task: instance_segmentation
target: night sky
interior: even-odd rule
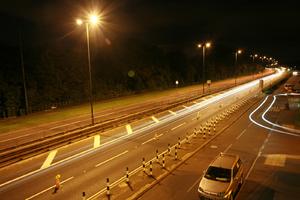
[[[195,45],[198,41],[208,40],[212,41],[214,45],[223,44],[236,48],[246,49],[249,53],[256,52],[277,58],[280,63],[287,64],[291,66],[300,65],[299,53],[300,39],[300,13],[295,1],[270,1],[266,2],[258,1],[220,1],[164,0],[116,0],[98,1],[50,0],[1,0],[0,15],[1,30],[0,45],[18,45],[18,30],[22,29],[25,44],[41,44],[57,40],[67,41],[74,36],[75,26],[74,22],[75,18],[82,15],[93,7],[97,7],[103,14],[104,25],[103,30],[104,34],[112,43],[120,38],[137,38],[153,44],[185,47]]]

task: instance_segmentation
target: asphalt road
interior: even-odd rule
[[[90,125],[90,115],[87,111],[87,114],[83,114],[62,120],[44,123],[38,125],[28,126],[27,128],[23,128],[1,133],[1,127],[0,130],[0,150],[2,150],[11,147],[17,147],[25,143],[46,137],[51,135],[70,130],[73,130],[79,127],[86,126]],[[160,96],[152,98],[148,100],[130,105],[120,106],[95,112],[95,122],[99,123],[117,118],[139,113],[144,110],[147,110],[157,108],[157,109],[165,105],[169,105],[176,102],[180,100],[186,99],[197,96],[202,95],[202,89],[201,84],[197,86],[187,87],[178,89],[166,96]],[[228,79],[230,80],[219,81],[211,85],[209,89],[207,85],[205,87],[205,94],[206,94],[226,89],[234,86],[234,79]],[[245,83],[245,82],[253,80],[253,78],[258,78],[273,72],[265,72],[265,74],[260,74],[253,76],[247,76],[238,78],[237,84]],[[4,123],[13,124],[18,123],[17,119],[8,119],[0,123]],[[52,113],[55,113],[57,111],[50,111],[50,112],[42,114],[42,116],[47,116],[47,114],[50,119],[52,117]],[[39,116],[39,113],[34,114]]]
[[[299,181],[300,177],[300,137],[299,128],[291,126],[287,127],[294,127],[285,131],[286,126],[281,127],[277,127],[264,121],[261,116],[269,107],[272,102],[271,95],[257,111],[253,113],[258,108],[264,100],[254,106],[229,128],[218,137],[197,153],[158,184],[143,195],[140,199],[199,199],[197,195],[197,189],[202,173],[217,155],[221,152],[226,152],[236,154],[240,156],[245,166],[245,173],[246,180],[236,198],[241,200],[250,199],[261,199],[265,200],[272,199],[281,200],[290,199],[300,199],[300,195],[299,191],[300,185]],[[284,100],[276,101],[272,108],[283,108],[281,109],[270,109],[267,113],[267,118],[275,123],[280,119],[285,118],[286,123],[293,125],[293,119],[290,114],[291,110],[287,111],[284,106],[288,101],[286,96]],[[285,92],[283,88],[279,88],[274,95]],[[252,118],[257,124],[248,119],[253,112]],[[262,126],[269,127],[268,128],[260,127]]]
[[[31,167],[30,162],[38,163],[36,159],[40,159],[41,164],[44,158],[38,157],[0,170],[2,182],[0,189],[1,197],[12,199],[81,199],[81,192],[84,191],[90,196],[105,187],[105,180],[108,176],[112,182],[124,176],[125,168],[128,167],[133,170],[141,166],[141,161],[143,157],[147,160],[152,159],[155,155],[155,151],[161,152],[166,150],[168,143],[174,146],[178,141],[178,137],[184,138],[187,132],[192,132],[201,122],[205,122],[214,115],[223,111],[227,107],[240,101],[244,98],[249,98],[255,94],[259,90],[258,83],[250,83],[249,86],[242,86],[217,96],[213,96],[209,99],[204,99],[200,100],[194,104],[184,107],[173,114],[170,112],[168,116],[159,118],[160,122],[155,123],[148,126],[143,126],[125,134],[120,133],[119,137],[115,140],[111,139],[98,148],[89,149],[83,143],[76,147],[71,146],[72,152],[77,149],[86,149],[87,150],[73,156],[65,156],[69,159],[64,159],[58,160],[49,166],[40,170],[29,172],[25,176],[17,173],[24,170],[24,166]],[[63,186],[58,193],[53,194],[53,186],[55,182],[55,175],[61,174],[61,182]],[[209,151],[217,151],[225,145],[227,147],[225,142],[218,137],[213,141],[217,144],[212,148],[206,149]],[[257,136],[251,135],[257,144],[263,143],[268,134],[262,132],[259,136],[260,140],[256,140]],[[235,130],[228,134],[235,138]],[[198,111],[200,111],[201,117],[197,121]],[[256,155],[256,150],[251,154]],[[65,154],[71,153],[68,150]],[[210,156],[205,159],[209,160]],[[233,141],[232,137],[229,141]],[[16,176],[13,175],[16,171]]]

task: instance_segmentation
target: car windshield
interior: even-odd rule
[[[222,168],[218,167],[214,167],[213,166],[209,167],[205,175],[205,178],[213,180],[221,181],[226,182],[230,182],[231,176],[231,170],[229,169]]]

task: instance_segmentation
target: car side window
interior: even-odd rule
[[[240,159],[235,165],[233,169],[233,179],[235,177],[239,170],[240,166],[240,161],[239,163]]]

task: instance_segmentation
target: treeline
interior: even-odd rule
[[[114,42],[101,44],[91,42],[91,49],[93,92],[95,100],[117,97],[152,90],[160,90],[175,87],[175,81],[179,80],[179,87],[198,83],[202,81],[202,52],[194,44],[182,46],[165,46],[151,45],[144,42],[132,39]],[[88,101],[89,92],[88,85],[89,77],[86,45],[85,41],[70,41],[66,42],[59,41],[39,46],[23,46],[25,74],[28,100],[29,112],[34,112],[51,108],[52,106],[59,107],[79,104]],[[0,119],[5,117],[25,115],[25,102],[20,53],[19,47],[11,47],[2,45],[0,54],[4,57],[0,61]],[[259,65],[253,64],[248,54],[241,55],[236,66],[234,64],[234,49],[219,45],[207,51],[205,77],[214,81],[234,76],[235,69],[241,75],[253,73],[262,69]]]

